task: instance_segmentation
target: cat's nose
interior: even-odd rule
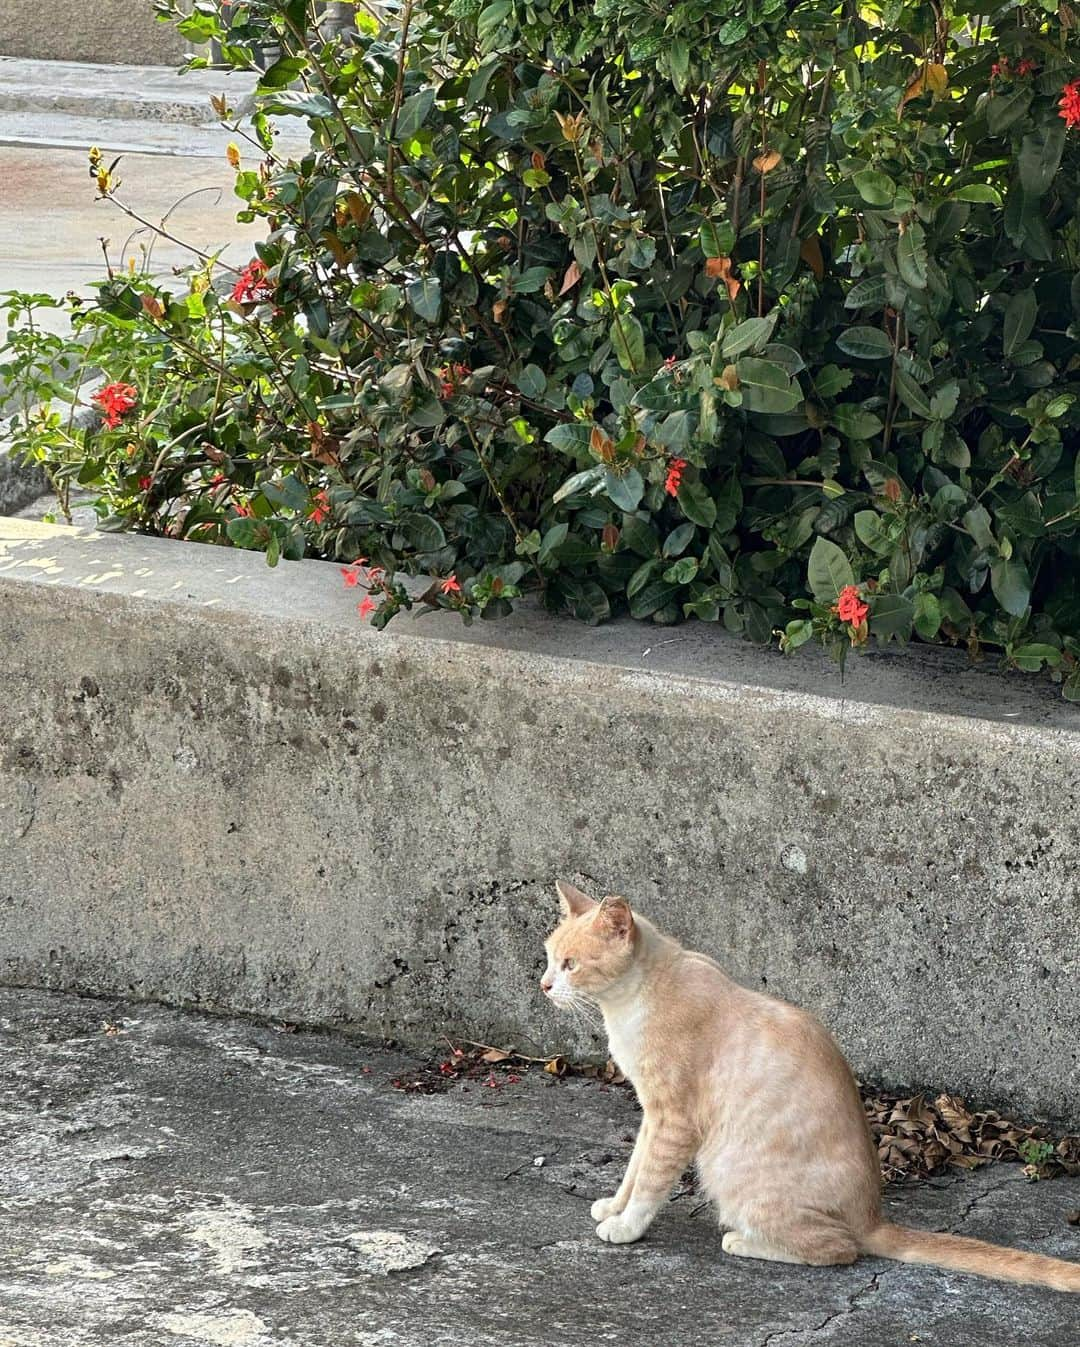
[[[542,990],[545,994],[549,994],[553,985],[553,981],[549,976],[545,975],[541,980],[540,985]]]

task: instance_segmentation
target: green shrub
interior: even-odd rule
[[[117,274],[77,320],[83,335],[109,333],[109,378],[137,386],[140,402],[118,425],[66,446],[31,417],[22,440],[54,473],[97,486],[110,524],[301,555],[370,560],[349,575],[373,591],[377,626],[411,603],[395,572],[435,575],[427,602],[491,618],[534,589],[549,608],[596,623],[619,611],[664,624],[692,616],[789,650],[817,637],[839,656],[869,636],[995,646],[1020,669],[1048,668],[1080,699],[1080,147],[1080,37],[1065,0],[1027,7],[760,0],[655,7],[636,0],[467,0],[404,6],[381,24],[360,4],[353,38],[322,40],[303,0],[234,3],[227,31],[214,5],[201,0],[179,27],[194,39],[218,38],[231,65],[248,68],[269,45],[282,54],[260,78],[259,111],[236,171],[242,218],[267,220],[255,267],[215,288],[223,267],[205,259],[182,285]],[[271,122],[288,116],[308,122],[311,151],[298,163],[274,155]],[[98,163],[102,194],[122,197]]]

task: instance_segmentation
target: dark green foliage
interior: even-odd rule
[[[951,9],[899,0],[850,7],[797,0],[649,5],[633,0],[407,4],[382,27],[358,8],[359,35],[350,41],[307,38],[303,2],[233,5],[225,56],[242,67],[269,41],[283,54],[263,77],[257,134],[271,147],[266,117],[306,119],[312,150],[302,161],[239,169],[244,218],[264,217],[268,298],[237,313],[209,291],[166,286],[160,323],[132,309],[133,280],[104,287],[101,304],[144,354],[110,376],[139,376],[149,417],[137,442],[139,462],[161,461],[150,506],[118,471],[120,431],[86,446],[116,520],[284,552],[301,528],[314,553],[458,579],[462,592],[430,590],[430,602],[494,616],[521,590],[536,589],[550,608],[596,623],[619,611],[665,624],[693,616],[789,649],[817,636],[839,653],[870,636],[996,645],[1021,669],[1050,668],[1080,698],[1080,378],[1080,136],[1058,114],[1063,87],[1080,73],[1078,30],[1052,7]],[[841,622],[832,607],[846,584],[869,606],[868,629]],[[214,6],[202,2],[180,26],[196,37],[219,31]],[[384,584],[377,623],[408,602],[400,587]],[[235,525],[236,487],[250,500],[255,522]]]

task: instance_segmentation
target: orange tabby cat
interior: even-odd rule
[[[882,1220],[878,1162],[854,1078],[836,1043],[816,1019],[798,1008],[734,984],[712,960],[666,937],[618,896],[596,902],[570,884],[557,884],[564,919],[546,942],[548,961],[541,988],[560,1008],[601,1009],[613,1058],[636,1089],[644,1116],[626,1173],[616,1195],[596,1201],[591,1209],[601,1239],[617,1244],[639,1240],[692,1160],[724,1226],[723,1251],[739,1256],[816,1265],[851,1263],[862,1253],[1068,1291],[1080,1291],[1080,1265],[965,1238],[910,1229]]]

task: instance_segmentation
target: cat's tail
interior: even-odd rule
[[[908,1263],[925,1264],[976,1275],[1068,1292],[1080,1292],[1080,1264],[991,1244],[968,1237],[919,1230],[883,1222],[859,1240],[860,1252]]]

